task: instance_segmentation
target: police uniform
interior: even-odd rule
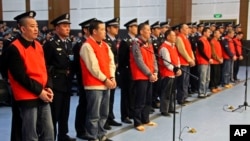
[[[162,31],[162,28],[167,28],[165,29],[166,31],[169,30],[170,26],[168,21],[166,22],[160,22],[160,27]],[[164,34],[165,30],[163,33],[161,30],[161,33],[159,37],[160,42],[163,43],[165,40],[165,35],[164,37],[165,32]]]
[[[114,100],[115,89],[111,89],[110,92],[109,110],[109,113],[108,118],[104,126],[105,129],[109,130],[111,129],[110,125],[115,126],[121,126],[122,124],[115,121],[115,117],[113,112]],[[117,54],[119,42],[117,38],[116,37],[112,37],[107,31],[105,42],[108,44],[112,51],[113,52],[115,64],[117,64]],[[106,26],[106,28],[113,26],[119,28],[119,18],[115,18],[105,22]],[[118,82],[118,73],[116,69],[116,82]]]
[[[54,95],[54,99],[51,105],[53,121],[54,126],[55,136],[58,133],[58,141],[73,141],[76,140],[72,138],[67,135],[68,131],[68,122],[70,106],[71,78],[71,70],[72,66],[71,61],[73,57],[72,52],[72,44],[70,40],[68,38],[63,40],[57,35],[59,34],[55,34],[55,36],[45,43],[44,47],[45,57],[48,69],[49,69],[49,74],[52,80],[53,86]],[[51,22],[55,27],[61,24],[70,24],[69,18],[69,14],[67,13],[60,16],[52,21]],[[58,123],[58,132],[56,126]]]
[[[196,54],[197,43],[200,37],[197,33],[193,33],[189,35],[188,38],[190,42],[192,49],[193,52],[195,57],[196,57],[195,53]],[[189,84],[190,82],[188,93],[191,94],[198,92],[198,80],[192,77],[190,77],[190,79]],[[198,69],[196,65],[190,68],[190,73],[196,76],[198,76]],[[190,24],[191,28],[197,28],[197,23],[195,22]],[[201,25],[200,23],[199,27]]]
[[[160,106],[160,102],[159,98],[160,94],[160,79],[159,79],[154,83],[153,82],[152,97],[152,107],[155,108],[159,108]],[[156,35],[151,34],[151,42],[153,46],[154,51],[156,59],[158,60],[158,50],[161,45],[161,40],[158,35],[158,37],[154,36]],[[155,21],[155,23],[151,25],[151,30],[153,30],[157,28],[160,28],[160,24],[158,20],[156,23]],[[152,112],[155,110],[151,109],[151,113]],[[158,77],[159,78],[159,75]]]
[[[120,74],[121,79],[120,77],[121,99],[121,118],[122,122],[131,124],[132,122],[128,119],[133,117],[132,111],[134,107],[134,99],[133,84],[130,67],[129,59],[130,59],[129,55],[131,46],[132,46],[133,38],[128,33],[121,42],[119,47],[118,54],[118,70]],[[132,26],[137,26],[137,18],[136,18],[129,21],[125,24],[124,25],[127,29]]]
[[[73,67],[74,71],[76,74],[78,86],[79,100],[78,105],[76,109],[75,126],[76,131],[77,135],[76,136],[81,139],[87,139],[85,135],[85,131],[84,126],[85,128],[86,110],[87,104],[86,95],[82,82],[82,77],[80,63],[80,54],[79,56],[80,49],[83,43],[86,41],[88,37],[84,34],[83,38],[79,39],[73,48],[74,58],[74,63]],[[79,24],[82,27],[82,32],[84,32],[83,30],[86,29],[88,30],[88,28],[91,22],[98,19],[94,18],[91,18],[91,19],[85,21]]]

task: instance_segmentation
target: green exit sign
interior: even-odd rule
[[[214,14],[214,18],[222,18],[222,14]]]

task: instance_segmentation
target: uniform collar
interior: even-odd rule
[[[19,40],[24,47],[27,48],[30,46],[33,46],[31,47],[35,48],[35,42],[34,41],[30,42],[32,41],[28,41],[21,36],[19,36]]]
[[[113,41],[117,40],[116,39],[116,38],[112,36],[108,33],[107,32],[107,36]]]

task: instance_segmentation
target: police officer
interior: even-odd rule
[[[132,43],[132,42],[135,38],[137,34],[137,18],[133,19],[124,24],[128,32],[124,38],[121,42],[118,51],[118,70],[120,74],[121,79],[120,77],[121,99],[121,118],[122,122],[130,124],[133,122],[129,119],[133,117],[133,116],[132,112],[134,103],[133,84],[131,73],[129,60],[130,56],[130,50]]]
[[[116,67],[118,66],[117,58],[117,54],[119,42],[116,36],[118,35],[119,29],[119,18],[115,18],[108,21],[106,21],[106,30],[107,32],[105,42],[108,43],[108,44],[112,51],[114,56],[114,59]],[[114,120],[115,118],[113,111],[114,100],[115,88],[110,90],[110,94],[109,109],[109,113],[108,118],[104,126],[105,129],[109,130],[111,129],[110,125],[113,126],[121,126],[122,124]],[[118,75],[116,70],[116,72],[116,82],[119,82],[117,81]]]
[[[156,22],[151,25],[151,41],[153,46],[156,59],[158,60],[158,48],[160,47],[161,43],[161,41],[159,37],[160,37],[161,30],[160,29],[160,22],[158,21]],[[159,108],[160,106],[160,102],[159,98],[160,94],[160,79],[159,79],[154,83],[153,82],[152,97],[152,107],[155,108]],[[159,78],[159,75],[158,77]]]
[[[161,32],[159,38],[159,39],[161,42],[162,44],[165,40],[165,37],[164,36],[166,31],[170,29],[170,26],[168,21],[164,22],[160,22],[160,28]]]
[[[58,136],[58,141],[75,141],[75,139],[70,137],[67,135],[68,131],[68,123],[70,103],[71,79],[70,75],[71,69],[71,64],[70,60],[73,58],[72,53],[72,42],[68,39],[70,30],[70,25],[69,16],[71,16],[67,13],[58,17],[51,22],[55,28],[55,36],[49,41],[45,43],[44,47],[45,57],[49,71],[49,75],[52,77],[53,87],[54,95],[55,93],[54,99],[51,105],[53,121],[55,133],[55,137]],[[57,130],[57,124],[58,126],[58,133]]]
[[[83,37],[77,41],[77,42],[73,48],[74,58],[74,66],[73,68],[76,74],[77,78],[78,88],[79,96],[79,100],[78,105],[76,109],[75,126],[76,131],[77,135],[76,136],[81,139],[86,139],[85,131],[84,126],[85,128],[86,110],[87,102],[86,98],[86,94],[83,87],[82,81],[82,77],[80,65],[80,57],[79,52],[82,45],[90,35],[89,31],[88,29],[91,22],[97,20],[96,18],[92,18],[90,19],[85,21],[79,24],[82,28],[82,31]]]

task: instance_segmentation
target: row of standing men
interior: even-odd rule
[[[133,118],[135,128],[140,131],[144,130],[143,123],[154,127],[155,123],[149,121],[149,113],[152,107],[160,107],[158,103],[161,99],[166,101],[161,101],[161,108],[160,110],[162,115],[169,115],[168,113],[174,112],[171,106],[167,106],[170,101],[171,94],[166,95],[160,94],[175,90],[174,85],[174,76],[180,76],[177,80],[177,103],[184,104],[187,97],[189,82],[188,74],[181,73],[180,69],[189,72],[190,67],[200,63],[201,67],[198,70],[200,75],[198,80],[205,80],[200,78],[206,77],[205,82],[199,82],[199,97],[206,97],[209,80],[206,75],[209,71],[204,71],[204,65],[212,64],[215,59],[209,60],[213,57],[210,45],[207,44],[206,39],[201,38],[194,44],[202,49],[197,48],[193,51],[202,53],[195,55],[192,51],[192,47],[187,37],[190,33],[189,25],[183,24],[176,26],[180,32],[175,40],[175,33],[171,31],[166,32],[169,27],[167,22],[161,23],[157,22],[151,25],[151,30],[147,21],[140,24],[138,29],[137,19],[133,19],[124,25],[127,29],[128,33],[126,37],[122,40],[117,40],[116,36],[119,29],[119,17],[106,22],[106,28],[107,34],[105,40],[112,51],[113,60],[116,67],[115,74],[110,76],[110,78],[104,78],[103,82],[106,85],[107,79],[113,80],[119,78],[119,85],[121,89],[121,122],[132,124],[131,118]],[[107,86],[111,90],[110,97],[108,97],[109,111],[107,119],[102,119],[103,127],[92,127],[86,130],[86,118],[91,119],[89,115],[91,106],[89,96],[89,87],[84,85],[84,79],[82,71],[83,66],[87,66],[85,69],[89,69],[88,64],[81,63],[81,59],[87,60],[86,56],[93,57],[85,53],[89,47],[84,47],[83,43],[91,39],[87,37],[98,35],[97,27],[89,27],[97,22],[103,23],[96,19],[88,20],[80,24],[84,33],[84,38],[80,41],[72,48],[68,39],[70,27],[69,14],[65,14],[50,22],[55,26],[56,34],[53,38],[44,45],[44,49],[45,59],[49,75],[52,79],[54,97],[51,104],[52,116],[54,127],[54,134],[58,136],[58,140],[76,140],[67,135],[68,129],[68,122],[70,98],[71,80],[73,76],[73,72],[77,74],[80,95],[79,96],[79,104],[77,107],[75,125],[78,138],[93,140],[108,140],[105,135],[105,129],[111,129],[110,125],[117,126],[121,126],[121,123],[116,122],[113,111],[115,83]],[[232,54],[233,50],[226,50],[232,38],[229,34],[234,35],[230,29],[228,33],[229,37],[222,41],[222,46],[226,54],[223,62],[230,58],[235,59],[236,54]],[[161,46],[168,46],[177,46],[177,51],[159,51],[162,47]],[[157,64],[154,58],[159,59],[159,68],[164,65],[174,73],[169,72],[161,68],[159,71],[161,75],[157,76],[158,70]],[[210,30],[202,30],[202,37],[206,38],[210,37]],[[139,61],[145,62],[148,58],[143,55],[151,56],[147,63],[154,63],[151,68],[147,68],[149,64],[144,64]],[[223,86],[228,87],[228,74],[223,73],[226,77],[221,79],[224,80]],[[171,54],[175,54],[179,61],[174,62]],[[26,15],[33,17],[35,16],[34,12],[27,12]],[[217,88],[221,80],[216,80],[215,88]],[[95,132],[100,130],[104,132],[100,135]],[[139,47],[144,47],[150,49],[146,51]],[[156,79],[161,76],[162,83]],[[136,74],[142,72],[148,76]],[[96,44],[103,45],[99,40]],[[219,29],[212,32],[215,35]],[[164,57],[167,52],[170,57]],[[151,82],[157,82],[151,87]],[[150,96],[152,93],[151,89],[153,90],[153,98]],[[218,64],[223,63],[219,59]],[[196,27],[192,23],[192,28]],[[91,40],[87,42],[91,45]],[[131,57],[135,60],[131,62]],[[56,128],[58,125],[58,135]],[[136,39],[136,37],[139,31],[139,35]],[[170,80],[164,78],[171,78],[171,82]],[[172,66],[169,62],[173,62]],[[166,89],[159,91],[162,88]],[[20,18],[18,22],[20,25]],[[91,121],[89,125],[93,124]],[[228,66],[228,64],[222,66]]]

